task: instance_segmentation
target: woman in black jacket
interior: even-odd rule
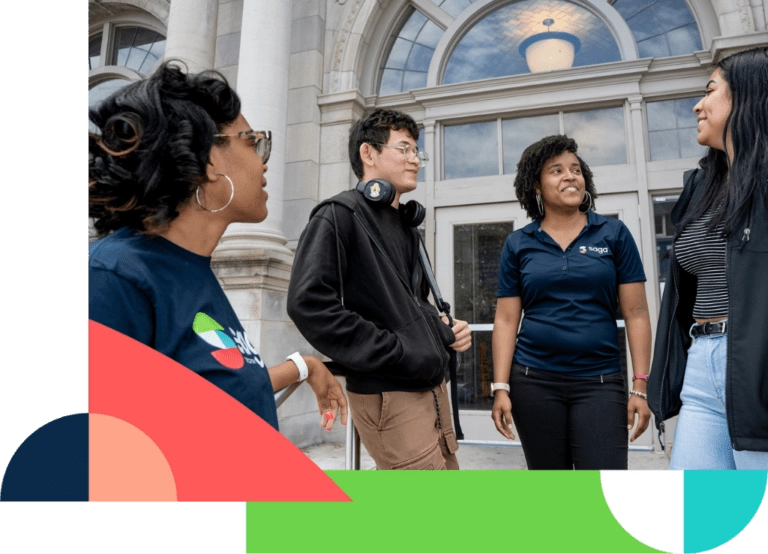
[[[707,84],[705,96],[694,108],[698,123],[698,142],[710,148],[700,163],[701,168],[686,174],[684,190],[671,215],[676,229],[660,316],[649,388],[649,402],[662,431],[663,420],[679,413],[670,465],[671,469],[768,469],[768,47],[739,52],[720,61]]]

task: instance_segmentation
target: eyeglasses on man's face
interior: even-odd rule
[[[395,148],[401,151],[406,158],[407,161],[411,161],[415,159],[419,159],[419,166],[423,168],[429,160],[428,155],[422,151],[418,151],[416,146],[408,144],[407,145],[374,144],[376,145],[391,148]]]
[[[230,134],[214,134],[214,137],[234,137],[248,139],[255,139],[254,147],[257,154],[261,157],[262,163],[266,164],[268,162],[271,151],[272,141],[272,135],[271,131],[260,131],[248,130]]]

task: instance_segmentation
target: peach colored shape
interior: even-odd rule
[[[100,414],[89,414],[89,501],[177,501],[175,480],[168,461],[156,444],[143,431],[120,419],[112,416]]]

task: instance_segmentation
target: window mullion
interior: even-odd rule
[[[110,63],[111,51],[111,36],[113,27],[111,23],[108,22],[104,24],[102,32],[102,41],[100,51],[100,57],[99,66],[102,67],[112,64]]]
[[[498,154],[498,159],[499,175],[504,175],[503,160],[503,142],[502,123],[501,118],[497,118],[497,136],[498,146],[497,150]]]

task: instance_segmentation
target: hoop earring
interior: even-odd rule
[[[227,208],[233,200],[234,196],[234,185],[231,179],[227,175],[223,174],[215,174],[224,177],[229,182],[231,189],[231,194],[229,199],[226,204],[222,207],[217,209],[212,210],[208,209],[202,205],[199,199],[199,192],[200,186],[196,187],[195,197],[198,204],[203,210],[211,213],[215,213],[220,212]]]
[[[544,207],[542,198],[541,194],[537,193],[536,196],[536,201],[540,215],[544,216]]]
[[[585,190],[585,199],[584,199],[579,207],[579,211],[582,213],[586,213],[589,211],[594,209],[594,206],[591,194],[590,195],[589,191]],[[587,209],[582,211],[581,207],[588,198]]]

